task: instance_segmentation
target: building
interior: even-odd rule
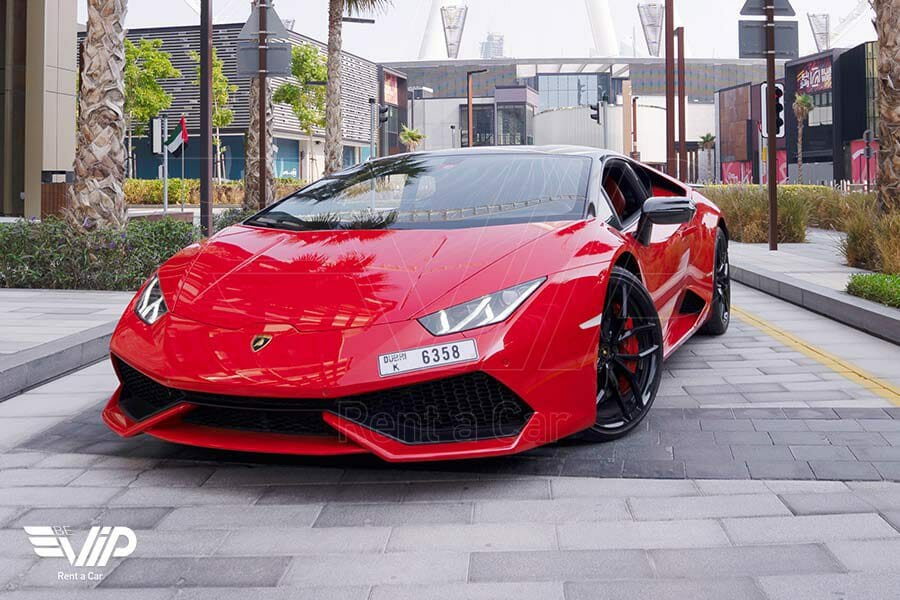
[[[577,144],[602,147],[625,153],[639,151],[644,161],[661,166],[665,163],[665,120],[665,60],[654,57],[591,57],[545,59],[443,60],[396,62],[389,65],[406,74],[411,90],[428,90],[427,94],[414,95],[410,103],[411,123],[426,135],[423,149],[440,149],[467,143],[467,71],[486,70],[474,76],[475,144]],[[763,61],[688,59],[686,72],[687,108],[686,130],[691,172],[699,178],[697,153],[699,136],[716,131],[714,99],[716,89],[766,75]],[[604,113],[607,125],[600,127],[591,121],[588,106],[609,101]],[[637,147],[633,144],[632,109],[636,109],[638,126]],[[516,101],[510,102],[510,94],[516,94]]]
[[[0,49],[3,86],[0,90],[0,186],[2,196],[1,215],[8,216],[38,217],[55,210],[65,201],[66,183],[71,182],[75,148],[77,0],[0,0]]]
[[[490,60],[504,57],[504,45],[505,39],[503,34],[491,32],[481,44],[481,48],[480,52],[481,58]]]
[[[402,150],[398,137],[401,123],[406,123],[406,78],[402,72],[345,52],[342,56],[343,90],[342,103],[343,163],[351,166],[370,157],[372,107],[369,98],[390,107],[389,118],[378,141],[379,154],[396,153]],[[180,79],[162,81],[163,88],[173,96],[172,108],[161,115],[169,118],[170,130],[185,114],[190,135],[197,135],[199,131],[199,88],[195,83],[196,64],[190,54],[199,50],[199,26],[128,30],[128,38],[134,41],[141,39],[162,39],[162,50],[170,54],[172,63],[183,74]],[[221,131],[222,144],[225,149],[224,174],[227,179],[242,179],[244,174],[244,137],[249,124],[249,78],[237,76],[237,43],[242,24],[224,24],[214,26],[213,43],[230,83],[238,86],[238,91],[230,98],[235,120]],[[324,131],[316,127],[310,136],[303,130],[289,106],[276,104],[274,118],[275,172],[277,177],[315,179],[321,176],[324,168]],[[152,154],[148,139],[142,138],[135,142],[136,177],[150,179],[158,177],[160,158]],[[189,143],[186,150],[183,175],[181,161],[170,161],[170,177],[199,178],[199,145]],[[313,44],[325,55],[325,44],[290,31],[290,42],[294,44]],[[287,78],[273,78],[271,85],[273,90]]]
[[[868,42],[850,49],[831,49],[788,62],[784,66],[785,137],[778,141],[777,167],[780,181],[798,182],[798,121],[791,107],[799,94],[811,95],[814,107],[804,127],[803,152],[803,183],[838,185],[843,183],[860,184],[876,180],[878,175],[877,140],[872,143],[873,155],[866,160],[864,135],[870,130],[875,137],[878,131],[876,47],[874,42]],[[717,91],[717,133],[721,178],[727,182],[765,182],[764,153],[760,148],[766,144],[761,136],[761,120],[764,102],[760,83],[746,82]]]

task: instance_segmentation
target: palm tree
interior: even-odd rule
[[[391,4],[393,0],[329,0],[328,49],[327,70],[325,152],[325,175],[342,169],[342,121],[341,102],[342,90],[341,67],[342,30],[344,12],[355,13],[384,8]]]
[[[707,151],[708,171],[708,176],[711,181],[715,181],[716,178],[713,172],[714,168],[714,151],[716,143],[716,136],[711,133],[707,133],[700,137],[700,148]]]
[[[126,65],[124,23],[127,10],[127,0],[87,0],[88,16],[86,37],[84,42],[76,153],[74,164],[75,180],[69,194],[70,200],[69,221],[78,228],[89,229],[105,226],[120,228],[125,227],[127,211],[124,192],[126,157],[125,135],[126,131],[124,70]]]
[[[797,145],[798,173],[798,183],[803,184],[803,140],[805,121],[814,108],[813,100],[811,96],[806,94],[800,94],[795,99],[793,106],[793,110],[794,114],[797,119],[798,134]]]
[[[878,202],[882,210],[900,210],[900,175],[896,166],[900,163],[900,89],[896,86],[900,78],[900,47],[897,43],[897,25],[900,20],[900,0],[872,0],[872,5],[875,11],[875,24],[878,41],[878,73],[879,83],[877,94],[879,105],[879,127],[878,136],[880,148],[878,153],[879,159],[880,175],[878,183]]]
[[[411,129],[404,125],[403,124],[399,137],[400,141],[409,148],[410,152],[414,152],[419,145],[424,141],[425,135],[415,128]]]
[[[249,122],[245,145],[244,200],[242,204],[245,210],[259,210],[275,202],[274,180],[275,176],[273,135],[274,119],[274,110],[271,91],[268,79],[266,83],[265,98],[261,98],[259,80],[256,76],[250,81],[249,100]],[[265,152],[266,156],[266,195],[265,199],[260,199],[260,179],[259,175],[260,157],[260,102],[265,102],[266,109],[265,114],[267,135]],[[253,0],[251,4],[254,11],[258,9],[259,0]]]

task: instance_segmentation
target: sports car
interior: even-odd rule
[[[518,149],[488,148],[412,153],[370,161],[316,181],[246,220],[176,254],[146,282],[126,310],[111,339],[111,356],[120,384],[103,411],[105,424],[124,437],[144,434],[181,444],[239,451],[311,455],[370,453],[388,461],[444,460],[512,454],[573,436],[599,443],[626,435],[645,419],[657,393],[664,360],[695,333],[724,334],[730,321],[730,292],[727,228],[721,212],[696,190],[624,156],[591,148],[534,147]]]

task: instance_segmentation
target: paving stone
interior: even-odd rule
[[[401,526],[393,528],[386,550],[390,552],[403,551],[451,551],[456,552],[538,550],[557,550],[556,529],[554,525],[543,523],[507,523],[495,524],[479,523],[468,525],[447,525]]]
[[[776,431],[769,434],[775,445],[830,445],[829,439],[825,433],[821,432],[804,432]]]
[[[259,586],[268,587],[277,585],[287,569],[291,559],[287,557],[255,557],[246,556],[238,558],[225,557],[181,558],[128,558],[106,576],[100,584],[102,588],[183,587],[244,587]]]
[[[755,419],[751,421],[757,431],[775,432],[782,431],[809,431],[808,425],[803,420],[785,419]]]
[[[756,494],[766,494],[771,492],[764,481],[744,480],[720,480],[696,480],[695,484],[704,495],[711,496],[730,495],[737,494],[741,495]]]
[[[790,515],[790,510],[773,494],[707,496],[692,498],[630,498],[629,503],[634,519],[648,521],[702,519],[747,516]]]
[[[831,420],[827,419],[813,419],[805,421],[811,431],[833,432],[860,432],[864,430],[856,420],[848,419]]]
[[[797,461],[773,461],[751,460],[746,462],[752,479],[814,479],[814,474],[807,462]]]
[[[836,419],[840,418],[836,412],[832,409],[802,408],[786,408],[782,410],[788,419]]]
[[[550,499],[549,481],[542,479],[510,479],[506,480],[459,482],[414,482],[409,485],[403,498],[403,502],[448,502],[472,500],[497,499]]]
[[[606,459],[579,459],[569,458],[564,463],[561,474],[568,477],[621,477],[624,469],[624,460]]]
[[[30,468],[19,468],[0,470],[0,488],[11,487],[38,486],[63,486],[75,479],[82,473],[84,469],[45,469],[32,467]]]
[[[842,541],[835,541],[827,544],[828,548],[839,561],[851,571],[861,571],[871,573],[880,573],[896,574],[900,565],[900,539],[891,539],[889,540]],[[900,535],[892,529],[894,536],[879,536],[882,537],[892,537]]]
[[[683,460],[688,462],[695,461],[711,463],[720,463],[733,461],[733,457],[730,446],[698,446],[684,445],[684,446],[674,446],[674,458],[677,460]]]
[[[140,470],[132,469],[89,469],[71,483],[74,486],[103,487],[124,487],[134,482],[141,472]]]
[[[683,461],[665,460],[636,460],[626,459],[624,462],[623,477],[628,478],[684,479],[685,477],[685,467]]]
[[[343,469],[309,467],[307,468],[294,466],[286,467],[266,465],[267,466],[230,466],[216,469],[204,484],[209,487],[309,484],[318,483],[337,483],[344,473]]]
[[[693,479],[749,479],[749,474],[746,465],[743,461],[715,461],[689,460],[685,462],[686,477]]]
[[[659,443],[663,445],[677,447],[683,447],[710,446],[715,445],[715,434],[709,431],[703,432],[698,431],[694,432],[679,432],[663,431],[659,433]]]
[[[358,505],[331,504],[324,507],[315,520],[314,527],[322,527],[363,526],[370,527],[427,524],[435,525],[452,524],[465,524],[471,522],[473,508],[470,503],[448,503],[414,504],[380,504]]]
[[[29,569],[34,562],[32,558],[0,558],[0,586],[4,586]]]
[[[892,419],[891,415],[886,410],[879,408],[865,408],[841,407],[834,409],[841,419]]]
[[[372,590],[369,600],[506,600],[513,598],[520,600],[564,600],[564,585],[555,581],[545,583],[476,583],[433,585],[419,585],[397,586],[393,585],[375,586]]]
[[[795,460],[788,447],[784,446],[748,445],[734,445],[730,448],[736,461],[770,461]]]
[[[140,487],[127,489],[110,502],[111,505],[146,506],[216,505],[223,504],[252,504],[264,491],[260,488],[235,488],[223,489],[160,487]],[[84,488],[85,490],[104,489],[106,488]],[[72,490],[77,488],[66,488]]]
[[[735,418],[742,419],[748,418],[752,420],[785,420],[786,416],[781,408],[734,408],[733,411]]]
[[[468,574],[469,581],[478,582],[588,581],[618,578],[624,573],[636,578],[648,578],[654,576],[645,552],[638,550],[566,550],[562,551],[516,552],[476,552],[471,555]]]
[[[875,432],[827,432],[826,436],[830,443],[835,446],[852,446],[856,447],[865,446],[889,446],[883,435]]]
[[[362,528],[354,527],[308,528],[288,527],[274,528],[244,528],[232,532],[216,551],[217,555],[250,556],[256,555],[260,556],[295,555],[335,553],[379,553],[383,551],[391,533],[390,527],[370,527]]]
[[[715,432],[715,439],[717,444],[730,446],[739,445],[772,445],[773,441],[768,432],[753,432]]]
[[[592,498],[613,497],[617,498],[634,497],[663,497],[696,496],[700,494],[692,482],[683,480],[643,480],[558,478],[551,481],[553,498],[587,497]]]
[[[131,483],[131,487],[149,487],[160,486],[183,487],[198,487],[208,480],[215,470],[211,467],[168,467],[150,470],[140,473],[135,480]]]
[[[23,468],[33,466],[48,457],[48,454],[40,452],[10,452],[4,453],[0,452],[0,469]]]
[[[861,461],[889,461],[900,462],[900,447],[895,447],[887,446],[883,447],[873,446],[855,446],[850,448],[853,454]]]
[[[874,432],[900,432],[900,420],[896,419],[889,420],[877,419],[860,419],[856,421],[862,426],[864,430]]]
[[[838,480],[880,480],[881,476],[873,466],[869,463],[864,462],[842,461],[824,461],[808,461],[817,479]]]
[[[557,498],[552,500],[492,501],[475,503],[473,521],[477,523],[505,523],[509,522],[542,523],[582,522],[630,520],[631,516],[624,500],[619,498]]]
[[[790,493],[780,495],[781,499],[791,510],[796,515],[815,515],[861,513],[870,513],[876,511],[873,507],[853,493],[847,492],[837,493]]]
[[[141,558],[158,557],[162,558],[183,557],[197,557],[211,555],[223,542],[228,534],[224,531],[199,531],[185,530],[179,531],[167,530],[135,530],[135,535],[138,541],[138,550]],[[118,525],[115,523],[107,522],[108,525]]]
[[[78,507],[104,505],[120,492],[120,488],[109,488],[45,487],[11,487],[3,489],[0,495],[0,505],[9,506],[54,507]]]
[[[230,490],[261,490],[261,495],[257,503],[263,505],[323,504],[329,502],[362,503],[398,502],[403,499],[410,484],[400,483],[387,483],[369,484],[361,483],[359,484],[344,484],[269,486],[260,488],[246,487],[227,488],[207,487],[200,488],[213,495],[221,493],[223,489]]]
[[[882,477],[887,480],[900,481],[900,462],[895,461],[891,462],[887,462],[873,461],[872,464]]]
[[[312,525],[322,509],[321,505],[305,504],[293,506],[253,506],[233,505],[177,507],[166,516],[158,525],[158,529],[171,529],[175,530],[188,529],[196,530],[217,529],[265,528],[282,526],[303,527]]]
[[[649,445],[645,446],[620,446],[616,448],[616,458],[627,461],[632,460],[642,460],[669,461],[673,460],[673,450],[672,446],[655,445]]]
[[[900,432],[880,432],[880,434],[890,445],[895,446],[900,446]]]
[[[597,523],[566,523],[558,525],[559,545],[562,550],[603,549],[630,549],[677,548],[728,546],[730,542],[718,522],[710,520],[690,520],[686,521],[667,521],[641,522],[621,521]]]
[[[724,519],[723,524],[730,538],[739,545],[790,543],[826,542],[836,540],[846,540],[897,537],[900,541],[900,534],[878,515],[871,514],[851,514],[729,519]]]
[[[93,508],[38,508],[30,509],[10,523],[10,527],[20,528],[26,526],[44,526],[48,525],[72,527],[78,529],[88,529],[103,510],[100,506]],[[19,513],[23,511],[17,509]]]
[[[900,597],[900,575],[844,574],[818,574],[803,576],[783,576],[758,578],[757,582],[769,600],[820,600],[827,599],[868,600],[893,600]]]
[[[857,460],[847,447],[823,446],[815,446],[789,445],[790,451],[797,460],[806,461],[814,460],[821,461],[852,461]]]
[[[256,598],[265,598],[265,600],[367,600],[369,596],[369,586],[341,586],[332,588],[314,587],[302,588],[298,587],[258,588],[186,588],[178,591],[175,600],[244,600]],[[132,599],[133,590],[129,590],[128,600]],[[94,600],[93,596],[84,600]],[[103,590],[91,590],[95,593]],[[116,598],[110,600],[120,600]]]
[[[609,581],[599,583],[566,583],[565,592],[567,600],[683,600],[687,598],[694,600],[764,600],[766,599],[750,578],[731,579],[717,579],[686,580],[672,579]]]
[[[754,431],[753,422],[749,419],[701,419],[701,429],[705,431],[720,431],[724,432],[733,431]]]
[[[158,507],[116,507],[112,508],[105,508],[94,520],[93,524],[128,527],[134,530],[154,528],[169,512],[170,508]]]
[[[840,572],[842,568],[821,545],[805,544],[807,545],[770,545],[704,549],[652,550],[649,553],[659,577],[688,578],[703,578],[712,573],[721,578],[749,576],[756,577],[768,575]]]
[[[845,493],[851,490],[845,482],[835,481],[795,480],[767,480],[763,482],[771,491],[777,494],[816,494]]]
[[[281,585],[296,586],[345,586],[391,584],[416,584],[420,583],[437,584],[467,581],[468,555],[464,553],[416,553],[394,552],[394,553],[366,555],[363,561],[360,556],[333,554],[327,555],[294,557],[290,568],[281,581]]]

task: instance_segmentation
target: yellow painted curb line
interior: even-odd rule
[[[755,327],[784,344],[824,365],[882,397],[888,400],[896,406],[900,406],[900,388],[891,384],[864,370],[838,357],[816,347],[798,337],[777,328],[763,319],[744,310],[733,306],[731,312],[743,321]]]

